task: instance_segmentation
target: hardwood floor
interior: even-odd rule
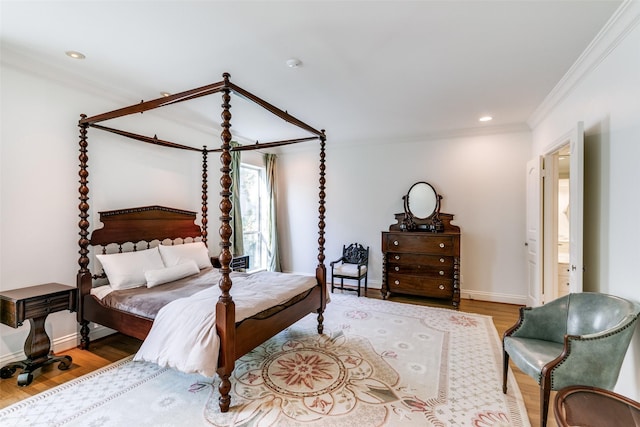
[[[66,371],[57,370],[57,363],[47,366],[39,373],[28,387],[18,387],[16,383],[17,373],[10,379],[4,379],[0,381],[0,409],[24,399],[110,364],[136,352],[141,344],[139,340],[119,334],[115,334],[93,342],[89,351],[74,348],[60,354],[69,354],[73,359],[72,366]],[[499,336],[517,321],[519,307],[514,305],[462,299],[460,303],[460,311],[491,316],[498,332]],[[539,385],[532,379],[511,366],[524,400],[531,425],[535,427],[540,425],[539,402]],[[448,302],[439,301],[407,296],[394,296],[389,300],[399,302],[436,307],[452,308]],[[381,298],[380,290],[370,289],[367,293],[367,297],[374,298]],[[551,406],[548,421],[548,427],[556,427]],[[556,395],[552,391],[551,402]]]

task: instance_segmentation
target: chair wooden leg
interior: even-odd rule
[[[508,376],[509,360],[509,356],[507,352],[503,350],[503,393],[506,394],[507,392],[507,380]]]
[[[361,281],[362,280],[358,279],[357,292],[357,296],[360,297],[361,285]]]
[[[540,426],[542,427],[546,427],[547,423],[547,419],[549,406],[550,394],[550,386],[547,380],[546,382],[543,377],[540,392],[540,404],[541,412],[540,417],[541,415]]]
[[[334,278],[333,273],[332,271],[331,278],[331,293],[335,292],[334,291]]]

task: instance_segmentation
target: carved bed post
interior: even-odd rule
[[[319,193],[319,221],[318,226],[319,230],[318,245],[318,265],[316,269],[316,277],[322,288],[321,297],[321,304],[318,310],[318,324],[317,329],[319,334],[323,334],[323,322],[324,318],[323,314],[326,304],[326,267],[324,263],[325,259],[324,248],[325,242],[325,197],[326,197],[325,188],[326,181],[325,176],[325,150],[326,140],[325,131],[323,128],[320,140]]]
[[[229,292],[233,283],[229,276],[231,271],[230,266],[232,255],[230,251],[232,230],[230,223],[230,214],[232,207],[230,190],[232,182],[230,174],[231,157],[230,150],[231,134],[230,130],[231,124],[229,74],[224,72],[223,76],[225,84],[222,97],[222,106],[223,110],[221,114],[223,121],[221,125],[222,152],[220,157],[222,166],[220,182],[222,187],[220,194],[222,198],[220,203],[221,217],[220,215],[221,224],[219,232],[222,239],[220,243],[221,251],[219,258],[221,266],[220,270],[221,276],[219,283],[221,294],[216,305],[216,321],[217,331],[220,336],[220,340],[225,343],[220,352],[217,372],[221,382],[218,388],[220,393],[219,402],[221,412],[228,412],[230,404],[230,394],[231,384],[229,378],[234,368],[235,358],[235,305]]]
[[[87,136],[88,124],[79,124],[80,131],[79,152],[80,169],[79,170],[80,183],[79,190],[79,233],[79,252],[80,256],[78,262],[80,267],[77,277],[77,320],[81,326],[81,349],[87,349],[89,345],[89,330],[88,321],[84,320],[83,300],[83,296],[90,292],[92,281],[91,274],[88,268],[89,260],[88,256],[89,250],[88,230],[90,225],[88,219],[89,204],[88,171]],[[86,115],[81,114],[81,120],[86,118]]]
[[[201,222],[202,228],[202,240],[207,246],[208,226],[207,228],[208,222],[208,170],[207,159],[208,153],[207,148],[208,147],[204,146],[202,152],[203,159],[202,162],[202,218]]]

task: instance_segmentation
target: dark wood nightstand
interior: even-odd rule
[[[27,358],[22,361],[10,363],[0,369],[0,378],[4,379],[12,377],[18,367],[23,371],[18,377],[17,382],[19,386],[27,386],[33,381],[33,371],[39,368],[58,361],[60,370],[67,370],[70,366],[73,359],[69,356],[54,356],[50,355],[51,344],[50,339],[45,330],[45,320],[49,313],[65,310],[75,311],[76,303],[76,288],[56,283],[50,283],[41,285],[0,292],[0,322],[13,328],[21,326],[25,320],[29,320],[31,329],[24,345],[24,351]]]

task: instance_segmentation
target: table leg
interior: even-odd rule
[[[29,319],[30,325],[30,332],[24,344],[24,351],[27,359],[32,361],[33,363],[37,363],[41,359],[47,359],[50,349],[50,339],[47,334],[45,328],[45,321],[47,316],[43,316],[32,319]]]
[[[24,346],[24,351],[27,358],[21,361],[9,363],[0,369],[0,378],[4,379],[12,377],[17,369],[22,370],[17,379],[18,386],[27,386],[33,381],[33,372],[37,369],[58,361],[58,369],[65,370],[71,366],[72,360],[71,356],[50,356],[50,340],[44,327],[46,316],[29,320],[31,328]]]

